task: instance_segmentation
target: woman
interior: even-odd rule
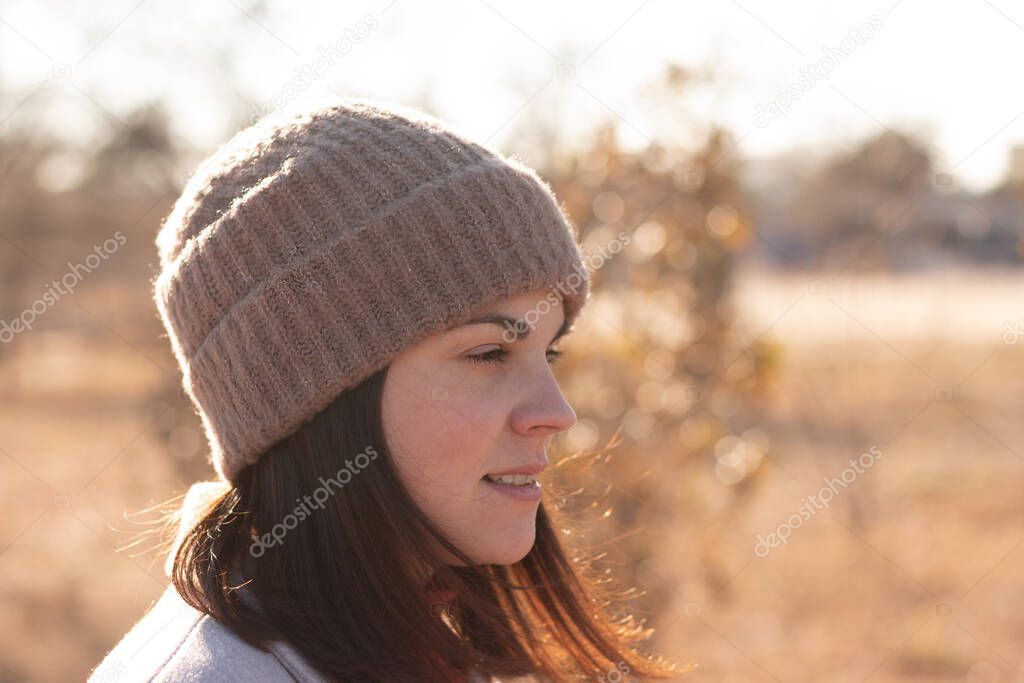
[[[561,548],[558,527],[540,499],[550,440],[576,421],[549,368],[588,297],[589,280],[573,229],[545,183],[528,167],[471,141],[423,112],[368,99],[258,123],[237,135],[194,174],[157,237],[162,269],[154,284],[156,303],[211,446],[212,461],[221,481],[194,485],[187,496],[169,569],[173,585],[93,673],[92,680],[427,681],[491,680],[531,675],[541,680],[662,678],[676,671],[669,664],[640,655],[634,648],[645,633],[630,617],[613,619],[593,577]]]

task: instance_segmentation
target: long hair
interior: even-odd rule
[[[268,450],[203,511],[195,525],[186,532],[173,558],[172,582],[186,602],[224,624],[254,646],[264,648],[272,640],[286,640],[325,676],[338,681],[401,681],[452,680],[475,672],[484,676],[534,676],[539,680],[623,680],[625,674],[638,678],[665,678],[680,672],[675,665],[635,649],[652,633],[629,614],[612,614],[609,582],[582,558],[573,558],[559,540],[564,528],[554,521],[542,501],[537,512],[535,545],[522,560],[510,565],[477,565],[438,531],[401,485],[384,438],[380,409],[387,367],[341,395],[297,431]],[[440,610],[428,595],[443,588],[457,596]],[[464,564],[442,562],[443,549]]]

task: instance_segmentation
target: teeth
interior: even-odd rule
[[[485,477],[491,481],[497,483],[516,485],[520,486],[533,484],[536,480],[532,475],[522,474],[500,475],[490,475],[490,474]]]

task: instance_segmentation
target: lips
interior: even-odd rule
[[[498,481],[493,480],[488,476],[481,478],[484,485],[499,493],[518,501],[529,502],[538,502],[541,498],[542,484],[531,475],[513,475],[521,480],[525,479],[527,481],[521,484],[509,483],[500,480]]]
[[[527,464],[521,464],[505,469],[488,472],[486,476],[495,477],[510,475],[525,475],[535,477],[545,470],[548,464],[546,460]]]

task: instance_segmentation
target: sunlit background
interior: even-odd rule
[[[696,668],[693,681],[1024,682],[1024,504],[1024,376],[1019,341],[1024,335],[1024,100],[1017,65],[1024,63],[1024,9],[1006,0],[950,3],[894,2],[551,3],[394,1],[331,3],[145,0],[96,4],[0,1],[0,663],[0,682],[82,680],[167,585],[160,554],[126,545],[155,518],[144,510],[213,475],[199,421],[180,389],[181,380],[150,295],[157,227],[197,164],[238,129],[270,113],[364,95],[422,107],[477,140],[525,160],[548,180],[579,228],[595,279],[595,294],[569,341],[558,374],[580,420],[558,443],[559,454],[613,446],[605,459],[571,473],[580,506],[597,501],[585,541],[638,597],[629,605],[657,629],[650,648]]]

